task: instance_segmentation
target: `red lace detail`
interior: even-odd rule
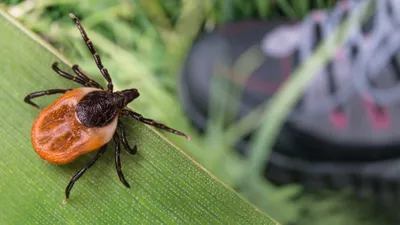
[[[377,107],[371,99],[371,97],[367,95],[364,95],[363,102],[363,104],[367,112],[368,117],[370,120],[372,124],[375,129],[386,129],[390,127],[391,121],[391,117],[389,113],[385,108],[379,109]]]
[[[348,119],[346,115],[340,110],[333,110],[329,117],[330,121],[335,129],[343,129],[347,127],[348,123]]]

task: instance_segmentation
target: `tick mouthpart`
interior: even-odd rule
[[[126,105],[132,101],[140,96],[139,91],[136,89],[129,89],[121,91],[121,93],[125,98],[125,105]]]

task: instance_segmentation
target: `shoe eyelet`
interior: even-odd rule
[[[348,118],[347,116],[340,107],[338,107],[332,111],[329,116],[329,119],[332,125],[335,129],[345,129],[347,126],[348,122]]]

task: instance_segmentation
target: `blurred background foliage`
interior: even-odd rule
[[[191,134],[193,141],[188,143],[180,138],[169,135],[176,145],[180,146],[220,179],[235,189],[253,203],[283,224],[392,224],[394,220],[390,211],[397,211],[378,204],[372,199],[359,199],[349,191],[337,192],[326,191],[318,193],[307,193],[299,186],[276,187],[265,181],[259,183],[260,187],[249,190],[240,189],[246,159],[235,152],[231,143],[236,143],[243,136],[237,136],[228,142],[224,141],[224,130],[218,129],[201,134],[193,128],[184,113],[180,102],[178,84],[182,62],[193,41],[198,34],[212,30],[214,25],[243,20],[264,20],[282,18],[296,20],[303,18],[313,9],[331,7],[336,0],[167,0],[123,0],[119,1],[97,0],[80,1],[76,0],[3,0],[2,4],[10,14],[56,47],[73,63],[77,63],[94,77],[100,78],[97,68],[68,15],[71,11],[80,18],[111,74],[118,89],[134,87],[139,89],[143,97],[136,100],[131,106],[141,113]]]

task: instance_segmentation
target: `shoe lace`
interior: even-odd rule
[[[361,56],[354,68],[354,71],[361,71],[363,76],[354,77],[355,84],[360,94],[367,95],[371,101],[379,107],[383,107],[389,105],[399,102],[400,94],[400,66],[398,56],[399,58],[400,40],[400,3],[396,0],[380,0],[375,2],[375,7],[376,15],[374,19],[375,26],[371,33],[375,35],[369,38],[361,44],[360,48],[362,52]],[[395,75],[391,80],[386,78],[386,73],[383,72],[384,69],[388,69]],[[385,83],[382,88],[379,88],[379,83]]]
[[[308,115],[313,115],[318,114],[322,111],[328,112],[334,110],[342,110],[342,106],[355,90],[351,75],[355,74],[352,69],[355,61],[360,54],[359,46],[368,30],[366,25],[363,26],[358,23],[352,23],[351,28],[345,32],[350,32],[348,38],[345,42],[343,47],[337,50],[337,54],[333,59],[329,61],[325,68],[322,68],[306,90],[305,96],[301,101],[301,110]],[[332,31],[340,26],[343,20],[348,19],[358,20],[357,15],[352,13],[358,11],[363,12],[368,5],[368,1],[356,0],[345,0],[340,2],[328,13],[317,11],[310,16],[306,18],[302,24],[301,34],[302,38],[295,53],[295,63],[298,64],[304,63],[314,52],[318,44],[332,34]]]
[[[396,76],[394,81],[400,81],[400,63],[398,58],[400,54],[396,54],[400,47],[400,2],[396,0],[373,0],[369,1],[355,0],[340,1],[337,6],[327,15],[319,12],[305,19],[303,25],[315,30],[312,32],[302,29],[304,37],[296,51],[298,63],[302,63],[312,55],[317,44],[331,34],[333,29],[337,28],[345,18],[352,19],[359,21],[361,18],[351,18],[353,13],[358,10],[365,12],[369,9],[373,11],[372,15],[366,19],[364,23],[356,22],[345,32],[351,32],[350,36],[338,53],[343,60],[332,59],[320,73],[310,84],[301,102],[302,110],[306,110],[307,114],[312,116],[323,111],[343,111],[344,103],[356,92],[368,99],[369,103],[375,106],[377,112],[382,112],[383,107],[399,101],[400,95],[400,82],[394,82],[398,85],[390,87],[378,88],[376,83],[380,83],[382,71],[388,64]],[[315,91],[316,86],[326,90],[326,96],[321,95],[320,91]],[[326,97],[330,100],[320,100]],[[315,83],[323,83],[324,85]]]

